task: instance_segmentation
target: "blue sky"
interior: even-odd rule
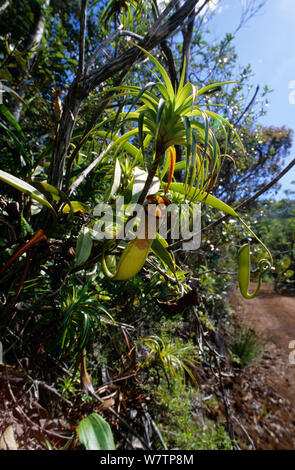
[[[261,89],[266,85],[274,91],[269,95],[268,113],[260,121],[263,125],[285,126],[294,130],[293,145],[289,156],[284,166],[295,157],[295,0],[267,0],[263,8],[238,31],[234,41],[240,64],[244,66],[250,64],[254,74],[253,85],[259,84]],[[226,32],[233,33],[238,25],[241,17],[242,5],[246,5],[248,0],[215,0],[216,5],[215,16],[210,23],[210,31],[214,30],[215,39],[221,39]],[[276,198],[284,197],[283,191],[289,188],[295,190],[295,185],[290,184],[295,178],[295,167],[280,181],[282,187]]]

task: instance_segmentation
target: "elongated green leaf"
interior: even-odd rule
[[[143,158],[144,160],[144,135],[143,130],[144,116],[144,112],[142,112],[139,114],[138,123],[138,133],[139,143]]]
[[[192,139],[191,128],[190,123],[187,117],[183,117],[182,119],[184,124],[186,136],[186,162],[185,181],[185,187],[186,189],[189,175],[189,170],[191,163],[191,157]]]
[[[165,100],[164,100],[161,98],[159,102],[156,119],[155,134],[155,139],[157,139],[160,123],[161,118],[163,111],[165,107]]]
[[[169,168],[170,164],[170,158],[168,150],[166,152],[164,164],[163,168],[160,175],[161,180],[163,179]]]
[[[70,204],[66,204],[63,208],[62,212],[66,214],[70,213],[71,212],[71,208],[74,213],[77,212],[89,212],[90,210],[90,209],[87,205],[82,203],[78,201],[70,201]]]
[[[214,208],[219,210],[234,217],[239,217],[235,210],[222,201],[206,192],[201,190],[197,190],[193,187],[187,195],[188,198],[194,196],[194,200],[200,202],[207,204]],[[184,183],[172,183],[170,187],[170,191],[173,191],[182,194],[186,194],[186,191]],[[162,184],[166,187],[166,182]]]
[[[36,189],[32,186],[26,182],[8,173],[1,170],[0,171],[0,179],[10,185],[22,192],[28,195],[43,205],[51,209],[56,216],[56,213],[54,209],[50,203],[40,194],[36,194]]]
[[[139,92],[135,97],[135,98],[132,102],[130,107],[126,114],[125,118],[127,118],[129,113],[131,112],[131,110],[137,103],[140,99],[145,93],[148,89],[154,87],[156,83],[154,82],[148,82],[142,89],[141,88]]]
[[[224,118],[222,116],[215,113],[211,111],[206,110],[206,114],[210,117],[224,124],[231,129],[231,130],[234,134],[243,152],[245,153],[245,150],[243,145],[237,132],[231,124]]]
[[[86,262],[90,255],[92,249],[93,243],[91,236],[91,234],[87,227],[83,227],[80,232],[78,238],[76,248],[75,266],[78,266]]]
[[[13,78],[11,74],[10,73],[7,68],[5,69],[0,70],[0,80],[7,80],[9,82],[13,82]]]
[[[190,171],[190,175],[189,190],[190,191],[193,186],[194,183],[196,178],[197,172],[196,173],[197,166],[199,162],[197,151],[197,146],[196,137],[193,133],[192,136],[192,158],[191,165],[192,167]]]
[[[68,197],[62,191],[55,187],[45,182],[34,181],[32,184],[36,189],[42,193],[47,197],[49,195],[56,201],[62,200],[64,201],[68,201]]]
[[[137,148],[129,142],[124,140],[119,142],[118,143],[119,138],[118,136],[114,136],[114,134],[112,138],[114,142],[114,145],[111,147],[114,148],[116,144],[121,145],[129,154],[135,158],[138,158],[139,149]],[[100,136],[105,137],[107,136],[107,132],[105,131],[96,131],[96,135]],[[139,130],[134,130],[132,135],[137,134],[135,133]]]
[[[176,98],[175,103],[175,110],[179,112],[181,112],[181,109],[184,104],[187,104],[186,101],[189,96],[192,92],[192,84],[188,83],[187,83]],[[193,100],[193,96],[192,95],[191,100]]]
[[[149,83],[145,85],[141,90],[140,88],[138,93],[132,101],[128,111],[126,113],[122,113],[123,108],[127,103],[124,101],[121,103],[116,114],[116,115],[113,120],[113,125],[111,133],[111,136],[118,123],[118,120],[120,116],[124,116],[124,120],[127,120],[129,115],[130,114],[132,109],[137,103],[140,99],[143,94],[150,88],[151,88],[156,84],[153,82],[149,82]]]
[[[175,167],[175,173],[176,171],[180,171],[184,169],[185,169],[186,163],[186,161],[185,160],[181,160],[183,161],[176,162]]]
[[[174,90],[169,77],[164,67],[147,51],[141,47],[136,44],[133,44],[145,53],[156,66],[165,82],[166,88],[169,95],[171,101],[174,97]]]
[[[19,152],[23,157],[26,160],[25,152],[23,143],[19,140],[17,135],[16,133],[11,131],[7,126],[7,125],[0,121],[0,127],[2,127],[6,132],[10,138],[13,143],[13,145],[17,148]]]
[[[165,100],[170,100],[170,97],[168,91],[167,93],[167,88],[165,86],[162,82],[158,82],[157,85],[157,87],[160,92],[162,96]]]
[[[22,103],[23,105],[27,106],[27,104],[14,90],[7,86],[2,83],[2,90],[9,93],[16,99]]]
[[[175,273],[175,263],[173,258],[170,252],[168,252],[167,248],[168,244],[165,239],[163,239],[158,233],[156,237],[153,241],[151,248],[155,255],[166,265],[167,265],[170,270],[174,273]]]
[[[99,415],[95,413],[91,413],[87,418],[85,418],[79,423],[78,428],[79,441],[85,446],[86,450],[115,450],[115,445],[111,429],[108,423]]]
[[[24,136],[21,127],[17,121],[15,119],[6,106],[2,103],[1,105],[0,103],[0,110],[6,119],[14,128],[23,138]]]
[[[215,88],[228,84],[238,83],[238,81],[223,81],[225,82],[220,82],[209,85],[202,88],[198,90],[198,96],[199,96],[212,90]]]
[[[115,161],[112,179],[111,185],[107,195],[106,200],[108,200],[115,195],[118,190],[120,186],[121,178],[121,167],[118,158],[116,158]]]
[[[127,187],[123,192],[122,195],[124,199],[125,204],[130,204],[132,201],[132,196],[133,188],[134,178],[133,176]]]
[[[146,88],[144,92],[141,96],[141,101],[145,104],[149,105],[150,107],[156,111],[158,106],[158,102],[159,100],[157,96],[152,93],[147,89]],[[130,95],[132,95],[136,96],[140,93],[142,89],[140,87],[130,86],[123,86],[125,87],[121,87],[124,91],[128,91]],[[161,82],[155,82],[158,87],[164,86]],[[130,119],[131,112],[128,112],[128,119]],[[122,113],[122,116],[126,118],[126,114]],[[163,95],[168,97],[168,93],[167,95]]]
[[[182,91],[184,82],[186,66],[186,56],[184,56],[183,60],[183,64],[182,68],[181,75],[180,79],[176,96],[176,101]]]

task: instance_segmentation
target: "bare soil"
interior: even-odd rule
[[[271,285],[264,285],[256,298],[249,300],[244,299],[238,291],[233,292],[230,297],[230,304],[242,322],[252,328],[263,337],[265,344],[264,350],[260,357],[233,379],[231,384],[232,406],[236,415],[254,442],[257,449],[295,449],[295,364],[290,363],[290,354],[292,350],[289,346],[291,341],[295,339],[295,298],[275,293]],[[237,433],[242,437],[243,431],[237,429]]]

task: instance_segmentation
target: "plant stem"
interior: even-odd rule
[[[157,151],[159,152],[156,152],[155,158],[148,172],[148,175],[145,184],[141,193],[138,200],[137,204],[142,205],[144,202],[149,190],[152,183],[153,179],[155,176],[160,162],[162,153],[162,152]]]

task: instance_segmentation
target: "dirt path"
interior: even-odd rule
[[[289,357],[292,350],[289,346],[290,342],[295,339],[295,298],[276,294],[271,285],[264,285],[256,298],[249,300],[244,299],[239,292],[233,292],[230,297],[230,304],[244,323],[257,331],[265,340],[266,345],[262,356],[243,372],[242,382],[233,386],[240,385],[240,390],[236,387],[238,397],[236,409],[258,449],[295,449],[295,364],[290,364]],[[244,413],[249,413],[249,418]],[[243,380],[247,381],[244,385]]]

